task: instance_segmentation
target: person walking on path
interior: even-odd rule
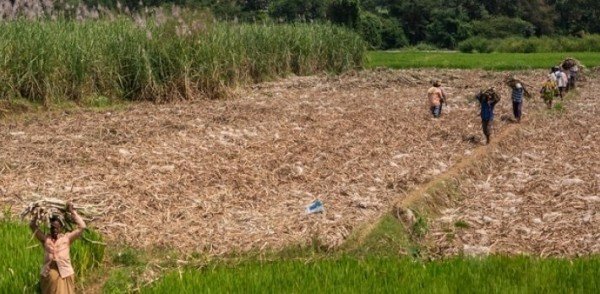
[[[579,71],[579,63],[576,59],[569,57],[562,62],[560,67],[565,71],[568,72],[568,76],[567,89],[565,90],[569,91],[572,90],[576,88],[576,82]]]
[[[548,77],[548,79],[544,83],[540,91],[541,98],[543,99],[546,104],[548,109],[551,109],[554,97],[558,96],[558,89],[555,80],[550,77]]]
[[[72,203],[67,203],[67,210],[78,227],[74,231],[63,234],[61,221],[55,216],[50,219],[50,234],[46,235],[39,229],[36,216],[31,220],[30,227],[36,237],[43,245],[45,253],[43,265],[41,269],[41,294],[70,294],[75,293],[74,270],[71,264],[70,253],[70,247],[73,242],[82,235],[86,227],[86,225],[82,218],[78,215]]]
[[[562,100],[563,99],[568,85],[568,78],[566,74],[557,66],[556,66],[552,68],[553,72],[554,76],[555,75],[558,88],[559,92],[559,96]]]
[[[427,94],[429,106],[431,112],[434,118],[440,118],[442,111],[442,106],[446,101],[446,96],[445,91],[442,89],[440,80],[433,80],[432,83],[432,87],[428,89]]]
[[[500,100],[500,96],[496,92],[493,87],[485,91],[481,91],[476,95],[476,99],[480,102],[481,111],[482,129],[486,139],[486,144],[489,144],[491,141],[491,136],[493,128],[494,110],[495,106]]]
[[[519,81],[516,77],[510,76],[507,80],[507,84],[512,90],[511,94],[513,107],[513,114],[517,123],[520,123],[522,116],[523,96],[531,97],[530,93],[527,90],[521,81]]]

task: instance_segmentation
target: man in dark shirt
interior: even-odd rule
[[[516,122],[520,123],[522,115],[523,99],[524,95],[525,96],[530,99],[531,95],[527,90],[522,82],[513,76],[512,76],[507,79],[507,84],[512,90],[511,96],[513,104],[513,112]]]
[[[486,144],[489,144],[491,140],[491,135],[493,123],[494,115],[494,109],[496,105],[500,100],[500,96],[496,92],[494,88],[490,88],[489,90],[483,91],[476,95],[476,99],[480,102],[481,109],[481,113],[482,125],[483,132],[486,138]]]

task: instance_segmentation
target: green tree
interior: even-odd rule
[[[439,8],[433,10],[431,20],[426,29],[427,42],[443,48],[449,48],[454,49],[460,41],[464,40],[470,37],[472,33],[472,28],[468,16],[464,10],[459,7],[453,7],[445,9]]]
[[[505,38],[514,36],[527,37],[533,35],[535,31],[535,26],[532,24],[519,18],[511,18],[504,16],[500,16],[498,17],[492,17],[481,20],[473,21],[473,34],[477,36],[488,38]]]
[[[529,1],[520,1],[522,12],[517,16],[527,21],[535,26],[535,31],[536,35],[547,35],[555,33],[555,26],[554,24],[557,17],[555,13],[554,7],[550,5],[544,0],[533,0]]]
[[[222,19],[230,20],[231,19],[238,18],[242,12],[242,8],[236,0],[221,0],[209,6],[212,11],[217,18]]]
[[[400,21],[405,32],[411,44],[416,44],[427,39],[427,27],[431,20],[431,13],[433,9],[437,7],[438,1],[436,0],[391,0],[389,7],[389,14]]]
[[[399,48],[404,47],[410,45],[401,24],[397,19],[393,18],[386,17],[382,17],[381,19],[383,27],[381,33],[382,42],[381,49],[388,49]]]
[[[380,49],[382,46],[382,34],[383,24],[379,16],[369,12],[366,12],[361,14],[359,19],[358,30],[361,35],[373,49]]]
[[[329,2],[324,0],[273,0],[269,7],[269,12],[270,16],[278,20],[282,20],[290,22],[295,21],[307,21],[325,19],[327,9]]]
[[[452,0],[454,1],[445,2],[445,7],[459,8],[465,13],[469,19],[481,19],[489,16],[489,12],[486,9],[484,4],[479,0]]]
[[[328,7],[327,14],[328,18],[331,22],[353,28],[356,28],[358,25],[360,13],[360,2],[357,0],[332,0]]]
[[[558,16],[556,23],[563,33],[575,34],[588,32],[589,33],[600,33],[600,23],[598,19],[600,16],[600,1],[594,0],[552,0],[548,2],[554,6]]]
[[[533,24],[536,30],[536,34],[540,35],[545,34],[550,34],[554,32],[555,11],[553,4],[546,0],[515,0],[511,1],[499,0],[482,0],[483,5],[490,14],[494,16],[506,16],[512,18],[520,18]]]
[[[247,11],[254,11],[267,10],[271,1],[269,0],[239,0],[238,3],[242,6],[242,10]]]

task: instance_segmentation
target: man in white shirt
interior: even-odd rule
[[[553,70],[555,76],[559,91],[559,95],[561,99],[565,97],[564,96],[568,83],[568,78],[566,74],[562,71],[561,71],[559,67],[554,67]]]

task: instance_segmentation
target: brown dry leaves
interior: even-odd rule
[[[481,136],[478,106],[468,100],[477,90],[502,80],[505,74],[479,71],[443,70],[379,71],[346,74],[341,77],[297,77],[240,90],[238,100],[184,102],[166,105],[138,104],[125,111],[107,112],[78,111],[71,113],[52,113],[0,121],[0,205],[12,205],[15,212],[42,196],[50,196],[104,208],[103,215],[91,223],[111,241],[139,247],[165,246],[185,252],[197,251],[212,254],[251,250],[278,249],[291,244],[307,244],[315,237],[328,246],[337,246],[358,226],[374,220],[408,191],[443,172],[473,150]],[[443,119],[433,121],[429,116],[424,95],[433,77],[442,79],[450,97],[450,107],[445,109]],[[304,207],[317,197],[325,203],[325,214],[305,215]],[[545,72],[523,72],[519,74],[532,85],[544,79]],[[509,113],[508,90],[503,88],[503,100],[497,112],[499,116]],[[501,129],[505,124],[498,119],[497,127]]]
[[[435,221],[428,239],[432,251],[440,255],[452,255],[462,253],[473,255],[493,253],[528,254],[543,256],[577,256],[600,253],[600,127],[597,120],[600,115],[600,103],[597,96],[600,89],[598,77],[593,77],[579,89],[580,97],[565,103],[565,113],[546,112],[523,124],[520,133],[502,144],[493,154],[495,161],[483,167],[481,175],[462,182],[462,191],[467,198],[457,203],[455,208],[444,211],[441,217]],[[456,227],[457,222],[467,223],[467,228]]]

